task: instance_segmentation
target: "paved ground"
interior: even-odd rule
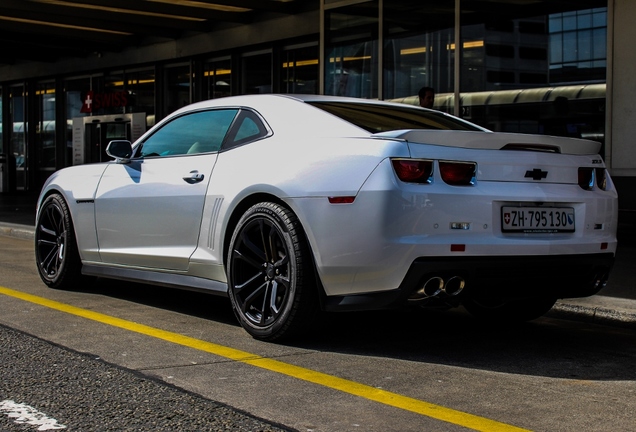
[[[602,290],[600,295],[579,299],[567,299],[559,301],[550,313],[551,316],[560,317],[604,324],[622,326],[636,329],[636,269],[632,263],[636,263],[636,235],[631,231],[626,230],[619,225],[619,245],[614,268],[607,287]],[[34,231],[35,211],[37,196],[26,194],[0,194],[0,234],[31,239]]]
[[[221,431],[270,432],[291,430],[280,425],[276,425],[193,393],[171,386],[160,380],[111,364],[87,354],[79,353],[0,325],[0,356],[3,360],[0,388],[0,431],[23,431],[44,430],[65,429],[79,431],[83,430],[118,431],[150,430],[157,431]],[[32,405],[24,406],[16,401],[28,401]],[[34,412],[33,405],[44,411]]]

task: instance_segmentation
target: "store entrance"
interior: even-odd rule
[[[121,121],[119,122],[103,122],[89,123],[85,125],[85,141],[86,145],[85,150],[86,151],[85,158],[85,163],[93,163],[102,162],[110,160],[105,151],[108,144],[111,140],[131,140],[130,121]]]
[[[145,113],[130,113],[128,114],[80,117],[73,119],[73,165],[104,162],[112,160],[106,153],[106,148],[109,142],[113,140],[125,140],[134,141],[142,135],[146,129],[146,118]]]

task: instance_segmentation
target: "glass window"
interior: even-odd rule
[[[326,13],[326,39],[327,43],[325,63],[325,94],[366,98],[378,98],[378,19],[379,15],[378,2],[375,0],[329,10]]]
[[[551,81],[555,83],[599,80],[605,80],[605,67],[597,66],[605,63],[606,59],[607,27],[607,11],[606,7],[589,8],[590,4],[607,3],[589,0],[586,8],[582,7],[579,11],[552,14],[550,20],[550,46],[551,52],[550,59]],[[568,27],[551,26],[553,21],[561,21],[566,22],[567,18]]]
[[[431,111],[405,106],[391,106],[362,103],[334,102],[308,102],[312,105],[339,117],[361,128],[373,133],[396,130],[407,129],[465,130],[482,130],[477,127],[466,122],[438,111]]]
[[[55,90],[54,83],[38,83],[36,93],[36,123],[36,156],[38,169],[54,169],[56,165],[56,157],[55,100]]]
[[[383,58],[384,88],[384,99],[393,99],[417,95],[420,87],[433,87],[437,94],[452,93],[454,88],[454,0],[426,0],[404,1],[385,2],[385,37]],[[438,102],[444,100],[437,97]]]
[[[319,89],[318,86],[319,64],[319,51],[318,46],[312,46],[303,48],[289,49],[284,50],[282,54],[283,61],[282,65],[280,90],[282,93],[297,94],[317,94]]]
[[[224,145],[224,149],[226,149],[254,141],[269,135],[270,132],[257,114],[249,110],[243,109],[240,113],[232,128]]]
[[[165,70],[165,92],[164,103],[165,115],[169,114],[191,103],[191,82],[190,65],[179,66],[167,67]]]
[[[125,71],[125,85],[123,89],[127,92],[128,96],[127,112],[142,112],[149,116],[154,116],[155,112],[155,73],[154,69],[136,71]]]
[[[21,85],[10,87],[9,100],[9,108],[11,125],[10,134],[10,147],[9,162],[15,166],[16,172],[16,186],[17,190],[26,190],[28,186],[27,183],[27,169],[28,165],[27,156],[27,126],[25,114],[26,106],[26,98],[25,87]]]
[[[215,60],[209,62],[205,65],[204,76],[204,91],[206,99],[214,99],[232,95],[232,71],[230,58]]]
[[[272,54],[269,52],[264,54],[248,55],[242,59],[243,79],[242,94],[265,94],[272,93]]]
[[[234,110],[218,110],[202,111],[184,115],[171,120],[143,142],[137,153],[139,157],[163,157],[190,154],[196,154],[219,151],[226,134],[238,111]]]
[[[83,110],[88,93],[91,89],[91,84],[96,78],[85,77],[81,78],[69,79],[64,82],[66,126],[66,148],[64,165],[69,166],[73,164],[74,157],[73,152],[73,118],[88,116],[90,113]]]
[[[578,34],[575,32],[567,32],[563,34],[563,50],[562,48],[563,56],[563,63],[570,63],[575,62],[578,58],[577,48],[578,38]]]
[[[4,144],[3,135],[3,123],[2,125],[3,117],[3,103],[2,86],[0,86],[0,155],[5,156],[4,153],[3,142]],[[0,163],[4,163],[1,160]],[[2,179],[0,179],[0,183],[2,181]],[[0,188],[2,187],[1,183]]]
[[[607,0],[581,0],[574,2],[563,0],[536,0],[531,2],[517,2],[514,6],[497,8],[488,7],[489,2],[462,2],[461,20],[462,48],[460,83],[461,114],[464,118],[492,130],[499,131],[546,134],[595,139],[602,143],[604,139],[607,23]],[[507,28],[499,23],[514,23]]]

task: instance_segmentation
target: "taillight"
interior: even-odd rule
[[[445,183],[455,186],[466,186],[473,185],[475,180],[476,167],[476,163],[470,162],[444,161],[440,161],[439,164],[440,176]]]
[[[578,172],[578,183],[581,188],[585,190],[592,190],[594,186],[594,168],[583,167],[579,167]]]
[[[392,159],[392,165],[399,179],[404,182],[413,183],[418,183],[422,184],[427,183],[431,183],[433,174],[433,161],[429,160],[401,159]]]
[[[596,168],[595,170],[596,182],[598,188],[602,190],[607,190],[607,173],[605,169],[603,168]]]

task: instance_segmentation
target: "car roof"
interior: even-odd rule
[[[262,104],[275,103],[283,98],[290,100],[307,103],[316,102],[335,102],[364,104],[384,106],[397,106],[403,108],[419,110],[425,110],[427,109],[412,105],[400,103],[350,97],[324,95],[302,94],[253,94],[251,95],[246,95],[230,96],[198,102],[179,109],[177,112],[184,110],[188,111],[198,108],[225,106],[238,106],[256,104]]]

